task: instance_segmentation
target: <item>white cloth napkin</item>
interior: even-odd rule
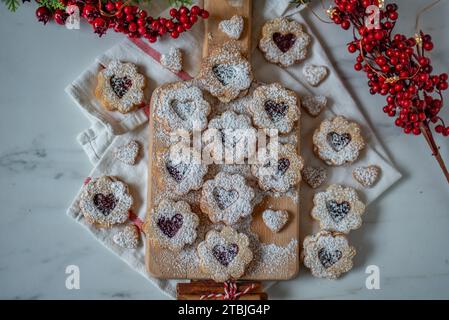
[[[147,117],[142,110],[126,116],[105,112],[97,102],[93,94],[97,70],[101,64],[106,65],[112,58],[136,63],[149,79],[148,96],[157,85],[168,82],[179,81],[179,77],[162,67],[157,61],[157,53],[166,53],[173,44],[184,51],[184,69],[191,75],[197,74],[201,57],[201,46],[203,38],[203,29],[199,25],[175,42],[161,42],[150,46],[151,56],[130,40],[125,40],[98,57],[95,63],[77,79],[67,87],[67,92],[75,101],[92,122],[92,126],[78,136],[78,140],[95,167],[88,176],[94,177],[105,175],[117,176],[129,185],[135,200],[134,212],[144,221],[146,210],[148,139],[148,125],[141,125],[147,121]],[[401,177],[400,173],[396,170],[359,109],[341,81],[317,39],[309,29],[313,42],[307,63],[327,66],[330,72],[326,80],[317,88],[310,87],[302,78],[301,70],[304,64],[283,69],[266,62],[256,47],[260,28],[266,20],[285,14],[289,6],[289,0],[275,1],[259,1],[254,8],[253,28],[254,32],[252,61],[256,78],[260,81],[269,83],[277,81],[301,94],[322,94],[328,97],[331,102],[325,112],[318,118],[314,119],[303,112],[302,127],[302,155],[308,164],[314,164],[323,166],[322,162],[314,157],[311,146],[311,135],[322,119],[338,114],[358,122],[362,127],[368,146],[361,159],[352,166],[329,169],[328,183],[336,183],[353,186],[360,189],[352,178],[352,167],[372,164],[378,165],[383,170],[380,180],[372,189],[365,189],[360,192],[368,204],[376,199]],[[106,229],[97,229],[86,222],[79,208],[79,193],[68,210],[68,214],[91,232],[93,236],[138,272],[148,279],[170,297],[176,297],[176,280],[157,280],[146,273],[144,258],[145,251],[143,245],[137,250],[122,249],[112,241],[113,231]],[[116,147],[126,144],[130,140],[138,140],[141,144],[142,156],[136,166],[130,167],[114,159],[113,152]],[[311,207],[313,191],[303,186],[301,194],[302,204],[301,215],[307,215]],[[292,17],[305,24],[300,13]],[[307,224],[311,224],[310,219],[300,219]]]

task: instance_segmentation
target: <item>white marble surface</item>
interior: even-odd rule
[[[38,299],[55,298],[79,299],[84,298],[127,298],[145,299],[166,298],[162,293],[106,250],[66,215],[65,211],[91,166],[75,139],[76,134],[88,126],[88,122],[66,95],[64,89],[95,57],[117,42],[122,37],[111,33],[99,40],[87,26],[76,33],[52,24],[44,26],[34,21],[34,5],[26,4],[14,15],[0,8],[0,38],[2,43],[0,53],[0,104],[2,113],[0,120],[0,298]],[[423,139],[403,136],[381,112],[382,97],[370,97],[361,75],[352,70],[352,57],[345,52],[349,35],[332,26],[320,23],[310,15],[310,26],[317,32],[348,86],[357,99],[404,178],[369,208],[362,228],[350,235],[350,239],[360,252],[355,259],[355,269],[339,281],[314,280],[303,268],[299,277],[291,281],[279,283],[269,290],[270,297],[278,299],[297,298],[379,299],[384,298],[449,298],[449,188]],[[449,63],[449,42],[444,40],[449,29],[449,22],[443,20],[449,13],[449,2],[444,2],[423,17],[422,26],[435,37],[436,49],[432,54],[435,70],[447,70]],[[398,30],[413,35],[415,14],[421,6],[431,1],[399,0],[401,17]],[[79,265],[81,273],[81,290],[67,290],[65,286],[65,267],[71,264]],[[380,290],[366,290],[365,285],[365,268],[369,265],[378,265],[381,273]],[[449,162],[449,139],[438,138],[444,158]],[[448,108],[442,114],[449,120]]]

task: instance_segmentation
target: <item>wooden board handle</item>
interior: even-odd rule
[[[204,7],[210,14],[209,18],[205,22],[205,36],[203,50],[203,57],[207,57],[211,47],[228,42],[231,39],[219,29],[219,24],[222,20],[226,20],[232,18],[232,16],[237,15],[242,16],[244,20],[244,29],[240,38],[238,41],[244,53],[248,58],[251,47],[251,34],[252,12],[252,0],[204,0]]]

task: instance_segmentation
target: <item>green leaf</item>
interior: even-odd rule
[[[192,0],[169,0],[170,5],[172,6],[179,7],[183,5],[186,6],[190,6],[192,4]]]
[[[39,4],[40,6],[44,6],[53,11],[57,9],[61,9],[64,10],[65,8],[65,6],[58,0],[39,0]]]
[[[11,11],[14,12],[17,10],[20,5],[20,4],[19,0],[2,0],[2,2],[4,2],[6,7]]]

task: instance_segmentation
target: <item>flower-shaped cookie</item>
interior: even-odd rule
[[[282,135],[291,131],[295,122],[299,119],[300,113],[299,106],[299,102],[296,95],[293,91],[283,88],[280,84],[276,83],[272,84],[259,86],[253,93],[253,102],[248,106],[256,126],[263,129],[278,129]]]
[[[338,185],[332,185],[324,192],[316,193],[313,200],[314,206],[311,213],[312,217],[320,222],[321,229],[340,232],[348,234],[352,230],[358,229],[362,223],[362,216],[365,210],[365,205],[361,202],[355,189]]]
[[[321,231],[313,236],[307,236],[304,240],[303,247],[304,265],[309,268],[310,268],[313,276],[321,278],[336,279],[342,274],[352,269],[353,264],[352,260],[356,253],[355,248],[349,245],[347,238],[343,234],[328,232],[330,231]]]
[[[179,143],[172,146],[164,152],[158,157],[157,164],[160,174],[160,178],[163,186],[168,190],[178,195],[186,195],[189,191],[200,189],[203,183],[203,179],[208,170],[208,166],[202,163],[200,154],[192,147]]]
[[[321,124],[319,128],[315,130],[313,137],[314,151],[320,159],[322,159],[326,164],[331,165],[338,166],[353,162],[358,159],[361,151],[365,146],[364,140],[361,134],[361,130],[358,124],[349,121],[342,116],[338,116],[330,120],[324,120]]]
[[[252,165],[251,170],[254,176],[258,179],[260,188],[267,191],[286,192],[293,186],[297,184],[301,181],[301,171],[303,168],[304,164],[303,160],[296,152],[295,146],[290,144],[284,144],[286,145],[271,142],[266,149],[260,150],[263,159],[259,159],[258,163]]]
[[[259,48],[263,53],[265,57],[269,62],[278,64],[283,67],[287,67],[304,60],[307,54],[308,48],[312,38],[306,33],[298,22],[285,18],[281,17],[269,21],[265,24],[262,30],[262,37],[259,43]]]
[[[192,244],[198,235],[196,230],[199,223],[199,219],[197,215],[191,211],[190,205],[184,201],[175,202],[167,199],[161,201],[157,208],[151,213],[150,212],[149,222],[147,226],[150,230],[146,233],[152,236],[151,241],[154,241],[164,248],[168,248],[173,251],[180,251],[185,245]]]
[[[209,122],[208,129],[204,132],[203,137],[204,142],[210,145],[211,149],[211,154],[216,163],[239,164],[243,164],[245,158],[250,158],[255,154],[256,150],[257,131],[252,127],[250,117],[243,115],[238,115],[232,111],[226,111],[221,115],[213,119]]]
[[[136,65],[129,63],[123,63],[117,60],[112,60],[107,67],[101,70],[98,74],[98,81],[95,93],[97,97],[105,108],[110,111],[114,111],[116,110],[122,113],[127,113],[134,110],[138,107],[143,105],[144,101],[144,90],[146,83],[145,77],[141,74],[138,73]]]
[[[133,203],[133,199],[128,190],[128,186],[124,183],[113,177],[105,176],[91,179],[83,188],[80,199],[80,208],[86,219],[91,223],[101,227],[111,227],[112,225],[124,223],[128,218],[128,213]]]
[[[252,83],[253,77],[251,66],[249,62],[242,56],[239,46],[234,42],[229,42],[223,46],[215,48],[208,57],[204,59],[201,68],[200,73],[198,77],[202,87],[223,102],[230,102],[239,96],[241,92],[246,92]]]
[[[238,174],[232,175],[223,172],[221,172],[216,175],[214,179],[206,181],[203,186],[200,204],[201,210],[208,215],[210,220],[214,223],[223,222],[228,225],[232,225],[236,223],[242,218],[251,215],[254,205],[252,201],[255,195],[253,189],[247,185],[244,177]]]
[[[201,268],[205,273],[209,274],[211,278],[217,282],[223,282],[232,279],[236,280],[243,276],[246,266],[250,263],[253,258],[253,254],[249,247],[249,239],[245,234],[239,233],[231,227],[224,227],[221,232],[212,230],[207,233],[204,241],[199,244],[197,249]]]
[[[151,103],[151,109],[155,111],[155,118],[164,125],[164,129],[168,132],[173,132],[177,130],[185,130],[189,132],[196,130],[200,131],[206,128],[208,122],[207,117],[211,110],[209,103],[203,98],[203,94],[201,90],[190,82],[178,82],[163,85],[154,91]]]

